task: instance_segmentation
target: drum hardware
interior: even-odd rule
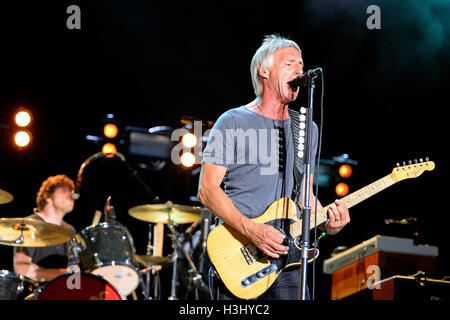
[[[141,286],[145,292],[144,296],[145,296],[147,300],[153,299],[160,300],[160,283],[159,274],[155,267],[158,266],[164,266],[172,262],[169,257],[155,256],[155,251],[157,247],[156,231],[157,225],[149,223],[149,227],[147,248],[146,255],[136,255],[136,261],[145,268],[140,271],[141,274],[145,275],[145,284],[142,284]],[[150,296],[150,288],[152,276],[156,276],[153,279],[154,288],[153,297]],[[155,237],[153,237],[153,245],[152,242],[152,235],[155,231]],[[152,232],[152,228],[154,229]]]
[[[21,300],[34,291],[38,283],[26,277],[7,270],[0,270],[0,300]]]
[[[178,300],[176,293],[176,288],[178,284],[177,273],[177,269],[178,259],[182,251],[187,260],[191,268],[190,275],[188,291],[191,289],[191,285],[195,286],[194,287],[196,300],[198,297],[198,289],[201,287],[206,287],[206,286],[187,249],[183,245],[184,234],[177,232],[175,228],[177,226],[173,223],[169,223],[168,226],[171,232],[170,237],[172,241],[173,245],[172,264],[173,262],[172,269],[171,290],[171,294],[167,300]]]
[[[0,218],[0,244],[15,246],[34,247],[43,247],[60,244],[69,241],[72,237],[71,232],[63,227],[40,220],[29,218]]]
[[[177,263],[179,251],[179,245],[178,238],[182,235],[176,231],[175,228],[175,224],[171,222],[168,226],[171,232],[170,237],[172,241],[173,249],[172,261],[173,263],[172,270],[171,289],[171,293],[169,297],[168,296],[168,300],[179,300],[176,296],[176,288],[178,284],[177,281]]]
[[[140,264],[147,267],[159,265],[164,266],[169,264],[172,263],[172,259],[170,257],[158,256],[140,255],[136,255],[136,261]]]
[[[207,290],[207,287],[203,280],[201,275],[195,265],[189,253],[186,249],[182,244],[183,243],[179,243],[179,245],[182,249],[185,256],[191,268],[189,271],[189,284],[187,290],[186,295],[188,294],[191,288],[191,285],[193,285],[195,296],[195,300],[199,300],[199,294],[198,289],[202,288]],[[180,241],[179,237],[176,241]]]
[[[202,208],[201,211],[201,217],[202,215],[201,224],[201,251],[199,259],[199,273],[203,273],[204,264],[205,256],[207,253],[206,246],[207,238],[210,230],[212,219],[213,221],[213,216],[212,212],[208,209],[206,208]]]
[[[4,190],[0,189],[0,204],[5,204],[10,202],[13,201],[14,198],[12,194]]]
[[[167,224],[171,232],[171,238],[174,252],[171,258],[173,264],[172,268],[171,293],[168,299],[171,300],[177,300],[176,294],[177,280],[177,263],[179,251],[179,243],[176,239],[181,235],[175,230],[175,226],[179,224],[192,223],[200,220],[200,209],[193,206],[173,204],[170,200],[163,204],[147,204],[133,207],[129,209],[129,215],[139,220],[154,223],[160,223]],[[147,248],[147,255],[148,257],[144,264],[148,263],[152,266],[154,261],[150,259],[161,259],[156,265],[160,265],[168,263],[167,259],[161,257],[157,258],[150,258],[150,253],[154,248],[151,244],[151,229],[149,232],[149,242]],[[149,297],[150,278],[151,272],[145,272],[147,277],[147,285],[146,290]]]

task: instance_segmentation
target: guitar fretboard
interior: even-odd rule
[[[388,175],[360,189],[341,199],[342,202],[349,208],[363,201],[377,193],[387,188],[396,183],[392,175]],[[316,220],[313,211],[310,217],[310,229],[313,229],[316,223],[319,225],[324,222],[328,220],[327,212],[329,208],[336,204],[331,204],[325,207],[324,207],[318,211]],[[291,230],[290,231],[292,237],[296,238],[302,235],[302,220],[298,221],[290,225]]]

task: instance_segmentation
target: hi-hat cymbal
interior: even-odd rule
[[[36,219],[26,218],[0,218],[0,244],[28,247],[44,247],[52,245],[55,245],[69,241],[72,237],[71,232],[65,228],[60,226]],[[23,238],[23,243],[14,242],[22,236]]]
[[[143,266],[152,266],[161,265],[163,266],[171,263],[172,259],[169,257],[160,256],[140,255],[136,255],[136,261]]]
[[[148,222],[155,223],[173,223],[177,224],[192,223],[201,219],[201,211],[199,208],[192,206],[174,204],[169,201],[164,204],[149,204],[137,206],[129,209],[129,214],[136,219]]]
[[[10,202],[14,199],[13,195],[8,192],[4,190],[0,189],[0,204],[5,204]]]

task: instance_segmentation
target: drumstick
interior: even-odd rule
[[[154,225],[153,233],[154,231],[154,236],[153,241],[154,239],[153,248],[153,256],[162,256],[163,252],[164,229],[164,224],[162,223],[158,223]],[[154,267],[154,271],[160,271],[162,268],[162,266],[158,265]]]
[[[93,220],[92,221],[92,226],[94,226],[98,225],[99,222],[101,218],[102,212],[98,210],[96,210],[94,216]]]

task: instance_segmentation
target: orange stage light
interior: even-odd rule
[[[348,178],[352,175],[353,171],[351,166],[347,164],[344,164],[340,166],[339,171],[339,175],[343,178]]]
[[[14,136],[14,144],[20,148],[24,148],[30,145],[32,138],[31,133],[25,130],[19,130],[21,131],[17,131]]]
[[[342,197],[347,195],[349,192],[349,187],[347,183],[345,183],[341,182],[337,184],[335,188],[335,191],[337,195]]]
[[[181,164],[186,167],[192,167],[195,163],[195,157],[192,153],[188,152],[184,152],[181,157]]]
[[[20,110],[22,111],[17,112],[14,117],[14,120],[17,126],[24,127],[28,126],[31,122],[32,119],[31,114],[31,113],[25,110]]]
[[[109,123],[104,126],[104,130],[103,131],[105,136],[108,138],[112,139],[116,137],[118,133],[118,129],[117,125],[116,125],[112,123]]]
[[[107,154],[116,153],[117,151],[117,149],[115,145],[111,143],[107,143],[103,145],[102,149],[102,153]],[[111,157],[113,156],[112,154]]]
[[[187,148],[191,148],[195,146],[197,143],[197,138],[194,134],[190,133],[187,133],[183,136],[182,141],[183,145],[187,147]]]

